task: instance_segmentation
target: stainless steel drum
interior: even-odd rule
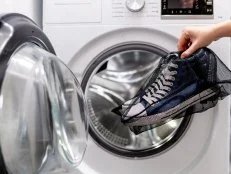
[[[165,55],[166,52],[153,46],[140,44],[129,44],[114,48],[96,58],[97,62],[92,63],[92,64],[87,71],[82,81],[82,86],[85,92],[90,110],[91,110],[90,117],[90,134],[99,144],[108,150],[122,156],[131,157],[141,157],[153,155],[159,153],[174,144],[179,139],[186,129],[192,116],[189,116],[171,121],[161,126],[149,130],[137,135],[134,134],[128,127],[121,123],[119,115],[118,116],[110,111],[135,95],[142,85],[147,77],[150,75],[157,66],[161,56]]]

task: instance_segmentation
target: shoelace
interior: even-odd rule
[[[157,79],[146,89],[145,93],[146,93],[142,98],[147,101],[151,105],[157,102],[168,94],[171,89],[171,86],[173,86],[173,81],[174,83],[175,79],[174,75],[178,73],[177,72],[176,70],[170,70],[170,67],[177,69],[178,67],[178,65],[171,62],[163,69],[163,70]]]

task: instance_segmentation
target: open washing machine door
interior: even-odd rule
[[[49,174],[56,173],[67,173],[75,171],[82,160],[86,147],[88,131],[87,111],[85,102],[81,88],[77,80],[71,71],[54,55],[54,51],[49,41],[43,33],[31,20],[24,16],[17,14],[9,14],[0,17],[0,90],[1,88],[0,98],[0,172],[6,174],[20,174],[43,173]]]

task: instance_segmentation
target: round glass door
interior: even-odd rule
[[[90,109],[90,133],[93,139],[97,141],[99,145],[112,152],[121,156],[132,157],[142,157],[149,156],[160,153],[173,145],[184,133],[190,121],[191,117],[190,115],[186,117],[173,120],[161,126],[153,125],[149,125],[141,127],[136,127],[130,128],[121,123],[120,117],[112,112],[112,109],[120,105],[135,96],[137,92],[141,87],[147,77],[151,75],[153,71],[157,66],[161,56],[168,54],[165,51],[151,45],[134,43],[117,46],[99,55],[94,60],[87,70],[83,79],[82,84],[87,100],[88,106]],[[136,135],[130,129],[139,129],[143,132]]]
[[[86,148],[88,129],[87,112],[86,105],[80,85],[72,73],[58,58],[42,49],[32,43],[25,43],[18,48],[13,54],[9,60],[1,85],[0,104],[0,141],[1,153],[7,172],[15,174],[48,173],[66,173],[74,171],[81,161],[83,157]]]

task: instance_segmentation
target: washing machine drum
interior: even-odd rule
[[[74,171],[81,161],[85,152],[88,132],[87,113],[85,101],[79,84],[72,72],[56,57],[52,46],[47,38],[43,33],[31,20],[24,16],[17,14],[8,14],[0,17],[0,109],[0,168],[1,174],[20,174],[43,173],[52,173],[54,172],[67,173]]]

